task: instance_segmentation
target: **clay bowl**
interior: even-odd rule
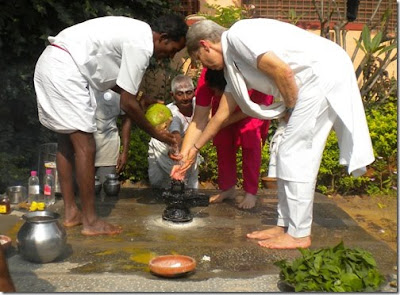
[[[13,240],[9,237],[4,235],[0,235],[0,241],[1,245],[5,252],[9,247],[11,247],[12,241]]]
[[[273,190],[277,190],[277,180],[276,178],[268,177],[262,177],[261,180],[264,188]]]
[[[149,264],[150,271],[154,274],[165,277],[176,277],[185,275],[194,270],[196,266],[196,261],[192,257],[181,255],[165,255],[161,256],[158,256],[152,259]]]

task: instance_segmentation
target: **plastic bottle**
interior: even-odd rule
[[[55,184],[54,177],[52,174],[52,170],[50,169],[46,169],[46,173],[43,182],[44,187],[43,188],[44,198],[44,202],[45,202],[47,206],[55,203]]]
[[[37,171],[31,171],[31,175],[28,180],[28,202],[31,204],[33,201],[38,202],[40,197],[40,188],[39,179],[37,175]]]
[[[10,201],[7,195],[6,195],[1,196],[0,194],[0,214],[9,214],[11,211]]]

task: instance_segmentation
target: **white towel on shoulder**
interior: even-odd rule
[[[244,79],[242,74],[236,66],[231,54],[229,54],[226,36],[226,34],[222,34],[221,39],[222,47],[225,65],[225,78],[227,82],[231,87],[232,94],[236,102],[244,113],[252,117],[269,120],[279,118],[284,116],[285,110],[285,105],[281,102],[277,102],[267,106],[258,104],[252,101],[249,96],[247,87]]]

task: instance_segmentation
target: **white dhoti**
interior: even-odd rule
[[[304,171],[305,178],[301,181],[278,177],[277,181],[278,185],[278,218],[277,225],[280,226],[288,227],[288,233],[294,237],[302,237],[310,235],[313,216],[313,204],[316,179],[325,144],[337,116],[330,105],[327,99],[320,99],[313,110],[317,111],[315,120],[308,119],[302,116],[302,112],[296,114],[294,112],[289,122],[288,126],[298,126],[304,128],[308,128],[305,133],[312,135],[311,138],[299,138],[297,128],[288,128],[286,132],[296,132],[291,135],[289,140],[284,141],[279,147],[278,152],[278,162],[283,160],[280,157],[280,153],[299,154],[297,150],[291,150],[297,147],[292,143],[305,140],[304,144],[309,146],[308,152],[310,157],[305,160],[309,161],[308,165],[304,166],[309,171]],[[296,110],[301,110],[302,103],[296,105]],[[297,162],[302,164],[306,164],[302,159]],[[312,125],[304,121],[313,121]]]
[[[42,125],[51,130],[60,133],[71,133],[79,130],[85,132],[92,133],[96,131],[95,115],[96,103],[95,98],[90,96],[88,88],[88,81],[83,77],[69,53],[59,48],[52,46],[48,46],[41,55],[36,65],[34,79],[34,84],[37,97],[39,119]]]

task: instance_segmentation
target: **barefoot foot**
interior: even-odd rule
[[[210,203],[220,203],[224,201],[226,199],[234,199],[236,194],[235,191],[235,187],[231,187],[230,189],[223,191],[219,194],[211,196],[209,200]]]
[[[268,229],[260,231],[255,231],[251,233],[247,234],[247,237],[253,239],[262,239],[260,240],[268,239],[284,234],[287,229],[287,227],[275,226],[275,227]]]
[[[93,224],[89,225],[84,225],[84,227],[81,233],[86,236],[111,235],[116,235],[121,233],[122,232],[122,228],[118,226],[113,225],[101,220],[96,220]]]
[[[262,241],[259,241],[258,244],[263,247],[273,249],[289,249],[306,248],[310,247],[311,243],[311,237],[309,236],[300,238],[296,238],[291,236],[287,233]]]
[[[257,200],[257,196],[255,195],[249,194],[251,193],[246,193],[244,200],[238,204],[238,208],[245,209],[252,209],[255,205]]]
[[[69,214],[68,218],[66,213],[63,223],[63,226],[67,228],[68,228],[80,225],[82,224],[82,215],[80,211],[78,210],[73,213],[74,214]]]

